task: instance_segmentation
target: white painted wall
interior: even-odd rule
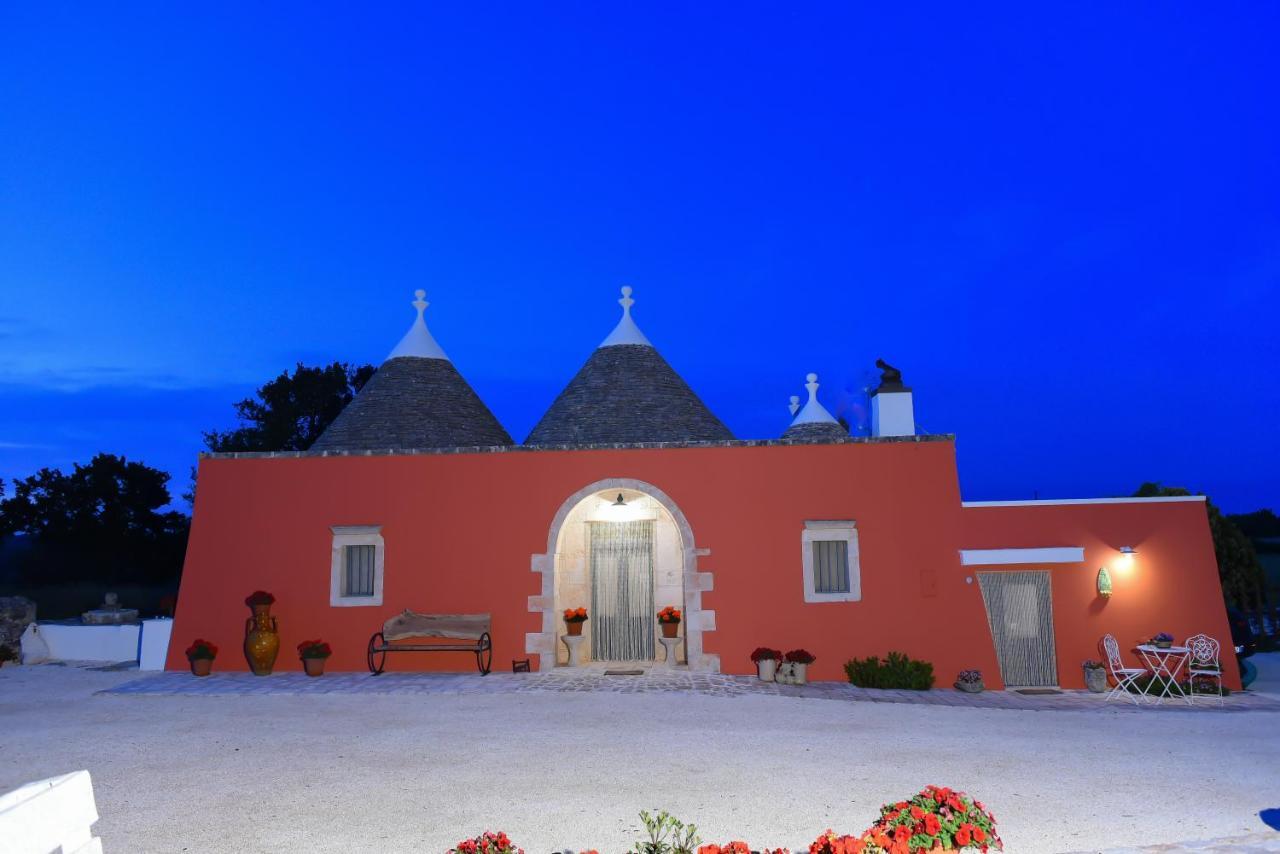
[[[89,771],[82,771],[50,778],[28,784],[0,796],[0,850],[7,854],[102,854],[101,841],[92,835],[92,826],[99,818],[93,795]]]
[[[172,632],[173,620],[168,618],[143,619],[139,655],[139,669],[145,671],[158,671],[164,669]]]
[[[138,660],[141,625],[101,626],[67,625],[40,623],[36,629],[48,646],[50,658],[54,660],[119,662]]]
[[[915,436],[915,427],[912,394],[909,390],[900,392],[881,392],[871,396],[871,434],[876,437]]]

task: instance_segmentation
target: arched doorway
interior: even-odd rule
[[[542,632],[527,636],[526,650],[539,655],[541,670],[568,663],[567,649],[558,637],[566,631],[560,616],[566,608],[588,607],[591,617],[584,628],[583,659],[587,661],[653,661],[665,656],[655,643],[657,610],[669,604],[682,609],[684,616],[680,629],[684,649],[679,661],[693,669],[718,670],[718,658],[702,654],[703,632],[714,629],[714,613],[702,610],[700,593],[711,588],[711,574],[696,571],[697,557],[708,552],[695,548],[692,531],[682,512],[666,494],[651,484],[631,479],[606,479],[592,484],[571,495],[558,510],[548,533],[548,553],[533,556],[531,570],[543,574],[542,595],[530,598],[530,610],[542,613]]]

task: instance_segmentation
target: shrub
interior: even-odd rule
[[[1147,675],[1137,677],[1126,686],[1128,691],[1132,693],[1148,693],[1153,696],[1157,696],[1161,694],[1169,683],[1168,677],[1162,675],[1158,676]],[[1208,678],[1202,678],[1196,684],[1196,694],[1205,693],[1213,694],[1218,688],[1218,681]],[[1188,680],[1182,680],[1178,684],[1184,694],[1190,694],[1190,684]],[[1232,690],[1223,684],[1221,690],[1221,696],[1229,696]],[[1178,689],[1171,689],[1170,695],[1176,697]]]
[[[810,664],[817,660],[815,656],[806,650],[802,649],[794,649],[786,653],[784,657],[784,661],[800,664]]]
[[[686,825],[663,810],[652,816],[647,811],[641,811],[640,816],[648,836],[647,840],[636,843],[633,850],[636,854],[696,854],[700,841],[695,824]]]
[[[760,647],[753,651],[750,657],[753,663],[758,663],[763,660],[772,660],[776,661],[782,659],[782,654],[780,650],[764,647]]]
[[[899,652],[890,652],[884,661],[874,656],[864,659],[853,659],[845,664],[845,670],[850,682],[857,687],[883,689],[929,690],[934,684],[933,666],[929,662],[914,660]]]
[[[523,850],[515,846],[504,832],[496,832],[486,831],[477,837],[459,842],[448,854],[524,854]]]

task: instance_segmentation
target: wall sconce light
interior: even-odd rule
[[[1118,566],[1126,570],[1132,568],[1137,551],[1131,546],[1122,546],[1119,550],[1120,554],[1120,558],[1118,562]]]
[[[1104,599],[1108,599],[1112,596],[1113,588],[1111,574],[1105,566],[1099,568],[1096,581],[1098,596]]]

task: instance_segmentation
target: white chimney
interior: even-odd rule
[[[880,385],[871,394],[871,436],[878,437],[915,436],[915,426],[912,395],[911,389],[903,384],[901,372],[881,359],[877,359],[876,366],[882,370]]]

